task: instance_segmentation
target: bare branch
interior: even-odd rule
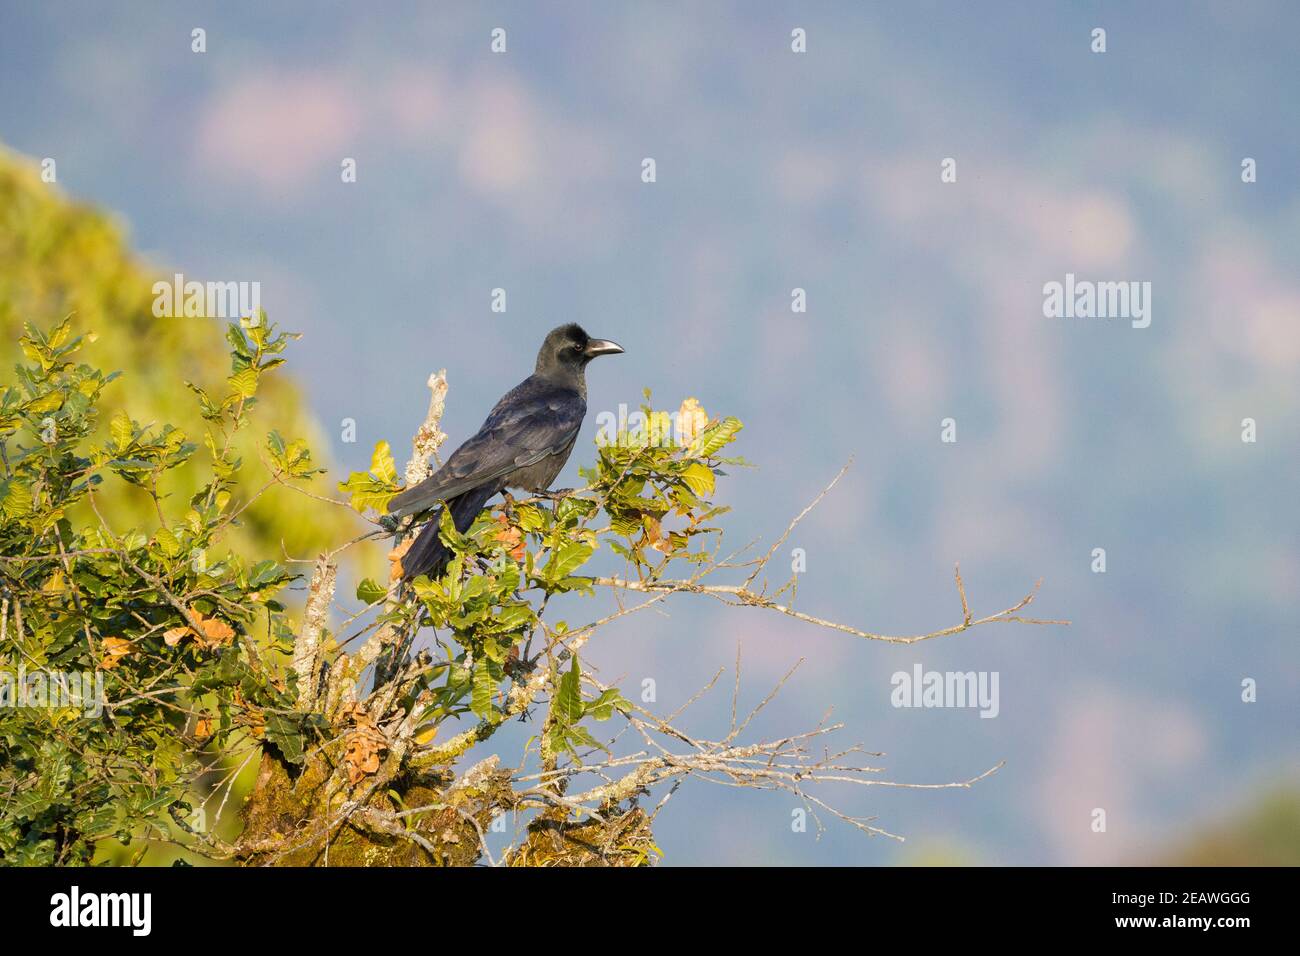
[[[789,524],[784,532],[774,543],[762,559],[758,561],[750,575],[745,581],[743,586],[747,588],[764,569],[775,553],[788,538],[795,528],[822,500],[835,486],[852,464],[851,457],[830,482]]]
[[[960,624],[923,634],[899,636],[871,632],[804,613],[789,606],[771,600],[743,586],[729,585],[703,585],[691,580],[633,581],[615,577],[597,577],[592,580],[598,585],[630,591],[672,593],[682,592],[708,595],[729,605],[765,608],[806,622],[866,639],[898,644],[911,644],[926,640],[957,634],[975,627],[993,623],[1014,623],[1044,625],[1069,625],[1069,621],[1021,617],[1017,613],[1033,602],[1042,581],[1035,583],[1034,589],[1020,601],[1008,608],[975,620],[970,619],[968,608],[966,619]]]

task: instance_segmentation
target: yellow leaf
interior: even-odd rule
[[[372,457],[370,472],[382,482],[391,486],[396,484],[397,478],[397,472],[389,444],[385,439],[376,444]]]
[[[155,535],[155,541],[164,554],[169,557],[175,557],[180,551],[180,545],[174,534],[169,530],[165,528],[160,528]]]
[[[129,416],[123,411],[119,410],[114,416],[110,423],[110,433],[114,443],[114,450],[119,453],[123,451],[131,444],[134,433],[134,425]]]
[[[228,383],[236,394],[245,399],[253,397],[256,393],[258,385],[258,370],[250,366],[227,378]]]
[[[715,485],[715,475],[709,467],[699,462],[692,462],[681,474],[682,478],[694,494],[699,497],[705,497],[713,493]]]

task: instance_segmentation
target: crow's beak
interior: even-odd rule
[[[596,339],[590,339],[585,351],[585,355],[590,358],[602,355],[623,353],[624,349],[613,341]]]

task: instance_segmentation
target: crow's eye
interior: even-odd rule
[[[574,344],[572,347],[574,352],[582,352],[584,349],[584,345],[580,344]]]

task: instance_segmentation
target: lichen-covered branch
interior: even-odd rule
[[[317,560],[310,584],[308,598],[304,609],[302,626],[295,644],[293,666],[298,678],[298,708],[304,711],[312,711],[315,706],[319,687],[318,670],[322,638],[326,626],[330,605],[334,597],[337,567],[326,555]]]

